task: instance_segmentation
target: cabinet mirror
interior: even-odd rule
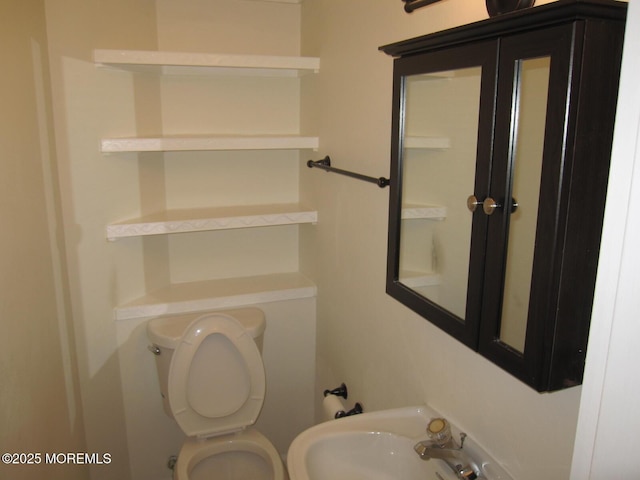
[[[475,197],[476,159],[481,77],[481,67],[470,67],[461,69],[406,76],[405,82],[404,114],[402,143],[401,213],[398,252],[398,282],[427,301],[447,311],[460,322],[465,322],[468,290],[473,213],[480,207],[483,215],[492,214],[489,201],[486,206]],[[500,328],[500,341],[522,352],[524,348],[533,259],[550,63],[549,56],[518,62],[518,80],[515,93],[513,148],[509,161],[512,173],[509,187],[513,200],[507,221],[507,239],[504,296]]]
[[[407,76],[405,80],[404,119],[402,143],[401,216],[399,240],[399,282],[431,302],[439,305],[464,322],[467,291],[472,218],[466,207],[465,199],[474,189],[481,73],[479,66]]]
[[[537,390],[546,392],[580,384],[583,373],[605,199],[626,6],[615,2],[596,0],[562,1],[380,48],[394,59],[391,172],[387,274],[387,293]]]
[[[550,67],[550,57],[534,58],[516,61],[516,75],[517,81],[514,86],[513,147],[510,153],[511,183],[510,187],[512,202],[507,225],[506,258],[503,303],[501,316],[499,337],[501,341],[520,352],[524,352],[532,273],[542,167],[543,151]]]

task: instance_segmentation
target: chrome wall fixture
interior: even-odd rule
[[[306,165],[310,168],[319,168],[329,172],[337,173],[371,183],[375,183],[381,188],[387,187],[390,181],[389,179],[382,177],[377,178],[336,168],[331,166],[331,160],[329,156],[317,161],[309,160]]]

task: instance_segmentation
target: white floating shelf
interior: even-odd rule
[[[310,137],[269,135],[267,136],[188,136],[133,138],[115,138],[103,139],[101,143],[101,152],[106,153],[129,152],[158,152],[181,151],[211,151],[234,150],[269,150],[292,149],[319,149],[319,137]]]
[[[404,148],[417,149],[446,149],[451,147],[451,143],[450,138],[446,137],[413,136],[407,136],[404,140]]]
[[[405,220],[418,219],[422,219],[443,220],[447,215],[447,210],[445,206],[418,205],[407,204],[402,206],[401,219]]]
[[[107,239],[112,241],[119,238],[180,233],[274,226],[313,223],[317,223],[317,211],[306,209],[297,204],[273,204],[265,205],[173,210],[157,213],[112,224],[107,227]]]
[[[99,66],[107,66],[124,70],[165,74],[186,75],[225,74],[263,76],[299,76],[306,73],[318,73],[320,65],[319,57],[279,56],[226,54],[153,51],[123,50],[94,50],[94,62]]]
[[[184,283],[170,285],[115,308],[114,315],[116,320],[124,320],[165,315],[187,313],[210,310],[222,309],[280,301],[316,297],[318,288],[312,281],[298,273],[280,273],[258,276]]]

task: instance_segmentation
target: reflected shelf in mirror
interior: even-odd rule
[[[399,275],[399,282],[410,288],[415,289],[421,287],[437,286],[441,284],[441,276],[434,272],[426,272],[407,270],[402,270]]]
[[[445,206],[429,205],[405,204],[402,208],[401,216],[402,220],[424,219],[435,220],[437,221],[445,219],[447,215],[447,210]]]

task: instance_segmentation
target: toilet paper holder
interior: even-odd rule
[[[336,412],[335,417],[336,419],[363,413],[363,409],[362,405],[358,402],[356,402],[354,407],[351,410],[345,411],[344,410]]]
[[[343,409],[335,411],[334,417],[336,419],[363,413],[364,410],[362,404],[358,402],[356,402],[353,408],[349,410]],[[348,390],[345,384],[343,382],[340,386],[333,389],[328,389],[324,391],[324,397],[333,396],[340,397],[346,399],[348,398]]]
[[[341,397],[345,399],[347,399],[348,395],[348,391],[346,386],[344,382],[340,386],[335,388],[331,390],[328,389],[324,391],[324,396],[333,395]]]

